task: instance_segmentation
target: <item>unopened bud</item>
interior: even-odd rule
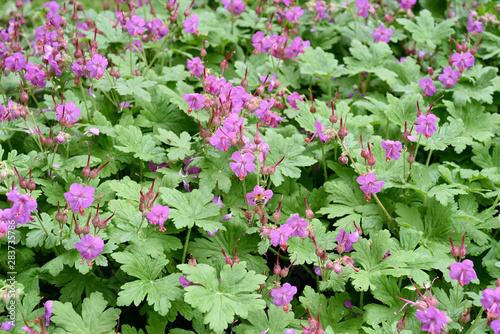
[[[267,167],[263,165],[263,167],[262,165],[260,171],[262,175],[267,175],[268,173],[268,169]]]
[[[339,160],[340,164],[343,165],[343,164],[347,165],[348,163],[348,159],[345,155],[341,155],[338,160]]]
[[[280,220],[281,218],[281,212],[279,211],[277,211],[272,214],[272,219],[276,222]]]
[[[252,218],[252,212],[249,211],[245,211],[245,218],[248,219],[248,220]]]
[[[27,93],[25,92],[23,92],[20,97],[21,101],[26,102],[29,100],[29,97]]]
[[[363,148],[361,152],[361,157],[365,159],[367,158],[369,154],[367,150]]]
[[[268,168],[268,173],[269,175],[273,175],[275,173],[276,169],[276,168],[275,166],[271,166],[269,167]]]
[[[265,87],[263,86],[259,86],[256,90],[256,94],[259,95],[263,94],[265,89]]]
[[[433,76],[434,72],[433,68],[432,67],[428,67],[427,70],[427,72],[429,76]]]
[[[34,191],[36,189],[36,185],[34,181],[33,183],[32,179],[30,182],[29,180],[27,187],[29,191]]]
[[[405,329],[406,325],[405,319],[404,318],[402,319],[401,320],[397,322],[396,326],[398,333],[403,330]]]
[[[341,254],[345,252],[345,245],[342,243],[340,243],[337,247],[337,249],[336,247],[338,253]]]
[[[281,267],[279,265],[275,265],[273,271],[273,272],[275,276],[279,276],[281,273]]]
[[[338,120],[338,116],[336,114],[332,114],[329,118],[329,120],[332,124],[336,124]]]
[[[83,174],[84,178],[86,178],[90,175],[91,171],[89,166],[88,165],[84,167],[82,171],[82,176]]]
[[[245,91],[247,89],[248,85],[248,81],[245,77],[243,80],[242,78],[241,85],[244,89],[245,87]]]
[[[305,215],[308,220],[312,220],[312,219],[314,216],[314,214],[312,210],[310,209],[306,209],[305,211]]]
[[[311,113],[315,113],[316,111],[316,107],[313,105],[311,105],[310,110]]]
[[[466,247],[463,245],[461,245],[458,250],[458,255],[460,258],[464,258],[466,255]]]
[[[200,52],[200,54],[202,58],[206,56],[207,54],[206,48],[203,47]]]
[[[317,256],[321,258],[323,256],[324,252],[321,248],[316,248],[315,253]]]
[[[280,275],[283,278],[285,278],[287,275],[288,277],[289,269],[285,267],[285,268],[282,269]]]
[[[268,219],[266,215],[262,214],[260,217],[260,221],[262,225],[263,223],[263,225],[267,223],[268,221]]]
[[[463,326],[470,321],[470,313],[468,312],[461,314],[459,320],[462,326]]]

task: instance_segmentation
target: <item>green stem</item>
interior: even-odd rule
[[[38,219],[39,222],[41,226],[45,233],[46,233],[47,237],[49,237],[48,231],[46,229],[43,223],[42,224],[42,220],[38,213],[38,212],[35,211],[35,214]],[[59,256],[59,253],[55,247],[53,247],[53,249],[56,254],[56,256]]]
[[[459,290],[460,285],[459,285],[457,281],[456,297],[456,308],[458,308]]]
[[[145,219],[144,215],[139,226],[137,230],[136,231],[137,234],[140,230],[142,226]]]
[[[327,173],[326,165],[325,154],[324,145],[321,145],[322,153],[322,158],[323,170],[324,174],[325,182],[328,180]]]
[[[149,64],[149,65],[144,74],[143,73],[144,78],[149,70],[150,70],[159,54],[162,53],[164,54],[163,50],[164,50],[165,43],[167,42],[167,38],[165,37],[164,36],[164,40],[160,48],[160,51],[155,54],[155,55]]]
[[[103,89],[97,82],[94,83],[102,92],[110,101],[114,106],[118,108],[117,102],[112,99],[111,98]],[[97,109],[96,110],[97,112]]]
[[[133,64],[132,51],[133,49],[132,38],[129,34],[130,48],[129,50],[130,54],[130,67],[131,75],[132,77],[133,69]]]
[[[389,137],[389,132],[390,124],[389,119],[387,116],[386,125],[386,139],[390,138]]]
[[[430,159],[432,155],[433,150],[430,150],[428,155],[426,163],[426,167],[430,166],[429,165]]]
[[[188,232],[186,238],[183,252],[182,261],[181,263],[184,264],[185,262],[187,251],[188,246],[191,232],[192,228],[192,227],[188,229]]]
[[[476,321],[477,323],[478,319],[480,319],[483,312],[484,312],[484,308],[481,308],[480,312],[478,314],[471,325],[471,326],[465,334],[473,333],[472,332],[473,330],[476,326]]]
[[[362,311],[363,307],[363,303],[364,291],[361,291],[360,296],[360,308]]]
[[[495,208],[500,200],[500,195],[498,195],[495,200],[492,206],[491,205],[491,209],[495,209]]]
[[[250,209],[249,203],[246,197],[247,192],[246,191],[246,184],[245,180],[242,181],[243,185],[244,199],[244,200],[247,205],[247,210],[251,210]],[[253,223],[253,218],[252,221]]]
[[[90,115],[89,110],[87,104],[86,96],[85,91],[84,91],[82,82],[80,82],[80,86],[82,94],[84,101],[85,107],[86,109],[88,122],[91,123]]]

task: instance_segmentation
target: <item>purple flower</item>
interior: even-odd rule
[[[80,115],[81,111],[73,102],[67,102],[66,104],[62,105],[58,105],[56,109],[57,121],[64,119],[65,123],[75,123]]]
[[[215,236],[218,230],[218,228],[214,228],[213,232],[207,231],[206,232],[208,235],[213,237],[214,236]]]
[[[11,56],[6,58],[5,61],[5,66],[10,69],[13,69],[15,73],[25,68],[27,63],[26,62],[22,53],[18,52]]]
[[[409,10],[416,4],[416,0],[400,0],[400,8],[405,10]]]
[[[164,36],[168,35],[169,31],[168,27],[163,26],[163,21],[160,19],[154,19],[146,23],[146,26],[151,33],[158,39],[162,39]]]
[[[425,95],[430,96],[434,96],[432,95],[436,92],[436,88],[433,84],[433,82],[431,78],[423,78],[419,80],[419,84],[422,89],[423,90]]]
[[[13,321],[6,321],[8,322],[1,323],[0,329],[4,331],[7,331],[11,329],[15,326],[15,322]]]
[[[222,0],[222,3],[225,9],[231,12],[231,5],[232,7],[232,12],[236,15],[240,14],[245,10],[246,4],[241,0]]]
[[[291,232],[290,237],[298,237],[303,238],[306,234],[306,230],[308,226],[308,224],[306,220],[300,217],[298,213],[296,213],[292,215],[292,217],[287,219],[286,221],[286,225],[287,225],[291,228]]]
[[[46,3],[45,3],[43,7],[49,9],[49,12],[53,12],[55,13],[59,11],[60,7],[57,3],[56,1],[51,1]]]
[[[202,64],[201,59],[198,57],[196,57],[192,59],[193,60],[187,59],[187,69],[192,71],[192,76],[193,74],[197,77],[201,76],[203,73],[205,68]]]
[[[93,128],[89,128],[84,134],[85,135],[88,133],[90,133],[96,136],[98,136],[100,134],[100,130],[98,128],[92,127]]]
[[[189,286],[195,285],[184,276],[180,276],[179,278],[179,282],[180,282],[182,287],[185,288]]]
[[[500,334],[500,320],[496,320],[492,321],[490,325],[492,330],[494,330],[494,334]]]
[[[70,187],[69,192],[64,193],[64,197],[69,203],[70,208],[75,212],[81,213],[82,217],[84,213],[84,209],[90,207],[94,200],[94,196],[95,188],[88,186],[84,187],[78,183],[73,183]]]
[[[145,30],[144,25],[145,27],[145,23],[144,19],[136,15],[133,15],[131,19],[127,21],[126,26],[128,33],[132,36],[142,35],[143,34]]]
[[[190,175],[194,178],[197,178],[200,173],[201,173],[202,169],[196,166],[193,162],[193,158],[198,157],[200,157],[197,155],[193,157],[186,157],[183,162],[184,162],[184,171],[186,174],[186,176]]]
[[[293,228],[287,224],[282,224],[279,229],[275,229],[270,232],[269,236],[271,239],[271,244],[276,247],[278,245],[282,246],[286,245],[286,242],[293,232]]]
[[[369,14],[370,7],[371,7],[367,0],[356,0],[355,5],[358,10],[357,15],[363,17],[363,18],[367,18]]]
[[[264,200],[264,206],[266,205],[269,200],[273,195],[273,191],[269,189],[264,191],[264,189],[257,185],[254,188],[253,192],[245,194],[248,202],[250,206],[256,206],[255,199],[257,197],[262,197]]]
[[[365,193],[365,197],[369,202],[371,198],[371,194],[375,194],[381,191],[381,189],[384,185],[384,181],[374,181],[376,180],[376,176],[375,175],[370,173],[371,174],[363,175],[359,176],[356,180],[359,185],[360,183],[360,189]]]
[[[340,229],[340,231],[338,235],[337,233],[336,239],[338,244],[340,245],[340,244],[344,245],[345,249],[344,252],[350,252],[353,250],[352,243],[358,242],[359,238],[359,233],[355,232],[348,234],[346,233],[345,229]],[[377,181],[380,182],[384,182],[382,181]],[[374,174],[370,174],[368,175],[372,175]]]
[[[274,74],[270,79],[268,86],[267,84],[268,90],[270,92],[272,92],[275,87],[276,83],[276,74]],[[268,76],[261,76],[259,73],[259,78],[261,82],[261,83],[265,84],[266,83],[266,79],[268,79]]]
[[[270,296],[275,297],[273,301],[276,306],[283,306],[287,305],[292,301],[293,297],[297,292],[297,288],[296,287],[289,284],[290,283],[285,283],[282,287],[270,290]]]
[[[92,56],[91,60],[87,62],[86,67],[86,68],[90,73],[90,75],[94,78],[100,79],[103,75],[105,71],[108,64],[108,62],[106,58],[98,54],[94,54],[96,55]]]
[[[377,42],[386,42],[386,43],[390,42],[390,37],[393,33],[392,29],[388,29],[383,25],[381,25],[377,28],[376,28],[372,34],[372,36],[375,40]]]
[[[471,280],[475,280],[477,277],[475,270],[473,269],[474,263],[470,260],[466,259],[461,262],[457,262],[452,264],[450,268],[450,279],[454,279],[459,281],[460,286],[468,285]]]
[[[265,34],[261,31],[257,31],[252,38],[252,44],[255,49],[256,52],[268,53],[272,45],[272,41],[268,38],[266,38]]]
[[[83,76],[83,68],[77,62],[73,62],[72,65],[72,69],[73,73],[79,77]]]
[[[315,123],[314,127],[315,126],[316,131],[312,138],[311,137],[311,142],[317,135],[320,139],[321,143],[325,143],[327,141],[327,137],[323,132],[323,125],[318,121],[320,120],[316,119]]]
[[[146,215],[150,223],[154,225],[158,225],[160,226],[160,230],[158,231],[162,232],[166,231],[165,227],[164,226],[164,222],[168,219],[169,211],[169,207],[167,206],[157,205],[155,206],[154,206],[151,212]]]
[[[45,72],[38,68],[30,62],[29,61],[26,67],[27,73],[24,74],[25,79],[31,82],[32,84],[33,85],[37,87],[42,88],[46,86],[45,77]]]
[[[467,26],[467,30],[474,33],[474,36],[478,34],[483,32],[483,26],[482,28],[483,23],[480,21],[473,21],[473,17],[475,13],[477,15],[476,11],[470,10],[470,14],[468,18]]]
[[[304,10],[299,6],[297,6],[290,10],[286,11],[285,16],[285,17],[289,22],[294,23],[298,23],[298,19],[304,14]]]
[[[190,33],[197,34],[198,32],[197,28],[198,26],[198,19],[196,15],[195,14],[191,14],[190,17],[185,20],[183,24],[184,24],[185,31],[186,33]]]
[[[7,193],[7,199],[14,204],[13,205],[9,212],[3,211],[2,216],[10,215],[9,219],[13,219],[16,224],[24,224],[32,220],[31,212],[37,208],[37,202],[27,194],[22,195],[16,190],[14,189]]]
[[[259,106],[260,107],[253,112],[260,118],[261,122],[266,122],[267,119],[271,110],[270,110],[274,105],[275,101],[273,97],[272,97],[269,102],[265,100],[262,100]]]
[[[194,109],[198,111],[204,107],[205,99],[206,99],[204,95],[202,94],[192,93],[194,94],[183,94],[184,99],[187,103],[191,110]],[[190,111],[187,112],[190,113]]]
[[[228,132],[230,133],[225,132],[222,128],[218,128],[216,132],[210,139],[210,144],[214,146],[217,150],[227,152],[228,149],[231,145],[231,138],[235,138],[236,136],[236,132]]]
[[[449,66],[448,66],[443,69],[443,74],[438,75],[438,79],[447,87],[452,87],[459,79],[460,75],[460,71],[456,69],[454,70]]]
[[[400,158],[400,153],[399,153],[402,149],[402,143],[398,141],[385,140],[387,141],[382,141],[381,144],[382,148],[386,151],[386,162],[387,162],[391,159],[392,159],[396,160]]]
[[[314,271],[316,275],[321,276],[321,268],[318,266],[316,266]]]
[[[236,175],[242,181],[247,174],[247,172],[253,172],[255,169],[255,165],[253,162],[255,158],[251,153],[245,153],[243,157],[240,152],[236,150],[232,155],[231,159],[235,161],[229,164],[231,169]]]
[[[289,329],[285,331],[284,334],[296,334],[296,329]]]
[[[452,55],[451,60],[452,58],[452,65],[459,68],[462,72],[468,68],[473,66],[475,61],[475,58],[470,52],[460,53],[457,52]]]
[[[89,261],[90,266],[92,259],[96,258],[103,252],[104,243],[102,239],[98,237],[94,237],[90,235],[85,235],[81,238],[81,242],[75,243],[75,248],[81,253],[81,257]]]
[[[302,102],[303,102],[303,100],[297,92],[293,92],[292,94],[287,96],[287,100],[288,100],[291,107],[292,108],[296,110],[299,110],[298,106],[296,101],[298,100]]]
[[[447,319],[445,311],[440,311],[431,305],[426,311],[421,310],[417,310],[416,314],[417,318],[422,324],[421,330],[426,331],[430,333],[441,333],[441,329],[443,324],[447,323]]]
[[[417,119],[417,124],[415,128],[416,132],[420,134],[424,134],[425,138],[430,138],[437,129],[436,125],[437,119],[437,117],[433,114],[429,114],[427,115],[420,115]]]
[[[347,299],[344,304],[345,307],[349,309],[352,309],[353,306],[351,300],[349,299]]]
[[[45,309],[44,318],[45,316],[46,322],[45,326],[49,326],[50,324],[50,319],[52,315],[52,312],[53,302],[49,300],[43,304]]]
[[[484,308],[484,309],[488,310],[488,314],[490,314],[494,317],[497,318],[496,317],[500,316],[500,287],[496,287],[495,291],[491,288],[489,288],[485,289],[482,293],[483,298],[480,300]]]

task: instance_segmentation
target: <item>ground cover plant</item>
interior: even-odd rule
[[[500,7],[495,1],[445,0],[356,0],[351,1],[235,0],[19,1],[1,4],[0,75],[0,333],[121,333],[125,334],[294,333],[500,333],[500,257],[498,203],[500,198],[499,75],[500,40],[498,15]]]

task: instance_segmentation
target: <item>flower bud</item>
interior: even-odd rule
[[[260,221],[262,225],[266,224],[268,221],[268,219],[266,215],[262,214],[260,217]]]
[[[313,105],[311,105],[310,110],[311,113],[315,113],[316,111],[316,107]]]
[[[398,333],[403,330],[405,329],[406,325],[405,319],[404,318],[402,319],[401,320],[397,322],[396,326]]]
[[[268,169],[267,167],[263,165],[263,167],[262,165],[260,171],[262,175],[267,175],[268,173]]]
[[[339,160],[340,164],[343,165],[343,164],[347,165],[348,163],[348,159],[345,155],[341,155],[338,160]]]
[[[305,213],[306,219],[311,220],[312,220],[312,219],[314,216],[314,214],[312,210],[308,208],[309,209],[306,209]]]
[[[261,85],[262,86],[259,86],[256,90],[256,94],[259,95],[263,94],[265,89],[265,87]]]
[[[245,211],[245,218],[248,219],[248,220],[252,218],[252,212],[249,211]]]
[[[280,276],[283,278],[285,278],[287,275],[288,277],[289,269],[285,267],[285,268],[282,269],[280,273]]]
[[[193,256],[191,253],[191,257],[189,261],[188,260],[188,265],[195,267],[197,266],[197,263],[196,258],[195,260]]]
[[[275,172],[276,168],[275,166],[272,166],[268,167],[268,173],[269,175],[273,175]]]
[[[428,67],[427,70],[429,76],[433,76],[434,72],[433,68],[432,67]]]
[[[241,85],[245,90],[246,90],[248,86],[248,81],[245,77],[243,80],[242,78]]]
[[[470,313],[468,312],[461,314],[459,320],[459,321],[461,324],[463,326],[470,321]]]
[[[273,272],[275,276],[279,276],[281,273],[281,267],[279,265],[275,265],[273,271]]]
[[[336,249],[339,254],[341,254],[345,252],[345,245],[342,243],[340,243],[337,247]]]
[[[275,222],[279,221],[281,218],[281,212],[279,211],[277,211],[272,214],[272,218],[274,221]]]
[[[315,254],[319,257],[321,258],[323,256],[324,252],[322,249],[317,247],[315,251]]]
[[[496,280],[498,281],[495,282],[496,287],[500,287],[500,278]]]

